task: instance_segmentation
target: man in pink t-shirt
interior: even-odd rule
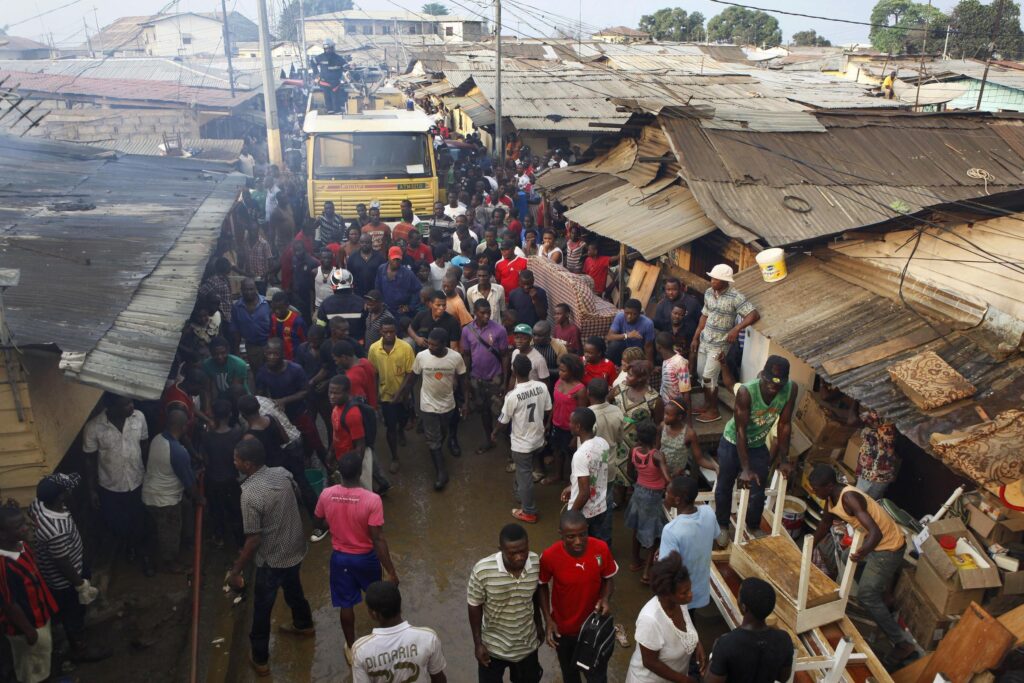
[[[381,496],[360,486],[360,477],[362,470],[362,456],[350,451],[341,457],[337,468],[343,483],[323,489],[314,512],[317,527],[321,529],[326,525],[330,532],[333,550],[330,562],[330,587],[333,606],[340,608],[340,620],[346,643],[346,660],[351,664],[351,647],[355,641],[355,622],[354,607],[363,600],[362,594],[370,584],[382,579],[382,566],[391,581],[397,584],[398,580],[383,532],[384,517]],[[314,531],[313,540],[324,537]]]

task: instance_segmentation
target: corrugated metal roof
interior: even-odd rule
[[[979,423],[974,404],[980,404],[992,417],[1005,409],[1019,406],[1019,398],[1024,388],[1024,363],[1018,357],[1002,363],[985,352],[972,332],[951,332],[947,337],[834,376],[824,370],[823,363],[850,353],[875,347],[889,340],[927,327],[927,323],[898,302],[875,294],[832,273],[827,262],[815,257],[795,254],[787,256],[788,277],[780,282],[765,283],[756,267],[737,274],[736,286],[757,308],[762,318],[754,327],[792,354],[811,365],[824,380],[896,424],[899,430],[924,450],[930,451],[929,436],[935,432],[945,433]],[[933,350],[979,390],[970,403],[943,414],[924,413],[892,382],[887,371],[888,366],[927,350]]]
[[[682,244],[686,244],[715,230],[715,225],[709,220],[691,192],[680,184],[669,179],[672,184],[654,191],[660,183],[645,189],[626,184],[598,196],[566,212],[566,217],[587,229],[609,238],[619,241],[640,252],[645,259],[654,259]]]
[[[244,104],[260,93],[256,90],[237,92],[233,98],[229,92],[217,89],[179,86],[175,83],[121,79],[105,79],[28,73],[20,71],[0,69],[0,79],[10,77],[12,83],[17,83],[19,93],[28,98],[60,99],[64,97],[80,97],[122,102],[152,102],[173,103],[212,109],[229,110]]]
[[[969,199],[982,205],[988,195],[1024,190],[1024,119],[966,114],[915,114],[894,112],[887,114],[815,114],[827,132],[759,133],[707,129],[694,119],[663,115],[658,118],[681,165],[681,173],[711,218],[726,234],[753,233],[774,246],[795,243],[887,221],[947,202]],[[966,174],[972,168],[986,169],[995,179],[973,178]]]
[[[105,79],[167,82],[182,86],[229,90],[230,84],[227,70],[212,67],[209,61],[182,61],[160,58],[129,57],[127,58],[97,59],[84,58],[55,60],[0,60],[0,69],[28,73],[38,73],[59,76],[80,77],[85,76],[96,79]],[[249,90],[260,86],[258,81],[236,74],[236,89]]]
[[[0,169],[5,180],[0,192],[0,268],[20,268],[21,284],[4,292],[7,321],[16,343],[22,346],[55,346],[64,352],[86,353],[82,381],[139,397],[154,398],[160,394],[184,324],[193,305],[202,270],[214,246],[222,223],[242,183],[224,180],[225,165],[210,161],[118,155],[98,148],[0,135]],[[95,205],[92,210],[62,211],[53,209],[56,202],[78,202]],[[113,352],[117,360],[98,362]]]
[[[240,156],[245,140],[235,139],[216,139],[182,138],[182,147],[190,154],[188,158],[214,160],[229,163],[236,161]],[[151,156],[165,156],[163,149],[164,138],[155,136],[140,136],[121,139],[107,143],[98,144],[102,147],[115,150],[124,154]]]
[[[556,199],[566,206],[572,208],[612,190],[627,184],[624,180],[610,174],[596,174],[584,172],[574,172],[572,167],[551,169],[538,176],[537,185],[539,189],[552,190],[557,189]]]

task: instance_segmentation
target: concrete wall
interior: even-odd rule
[[[437,32],[442,37],[445,42],[475,42],[480,40],[484,34],[483,26],[482,22],[444,21],[443,19],[438,22]]]
[[[143,136],[150,137],[180,133],[185,137],[200,138],[200,123],[195,112],[181,110],[143,109],[111,109],[96,107],[83,107],[74,109],[53,108],[40,126],[33,130],[30,134],[51,139],[101,143],[113,140]]]
[[[188,14],[183,14],[156,22],[145,28],[142,37],[148,55],[169,57],[190,55],[223,53],[223,28],[221,23],[209,18]]]

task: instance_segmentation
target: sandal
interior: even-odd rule
[[[620,623],[616,623],[614,626],[615,638],[616,642],[623,648],[628,648],[630,645],[628,637],[624,625]]]
[[[475,455],[481,455],[495,448],[497,444],[493,441],[488,441],[485,445],[481,446],[475,450]]]
[[[543,485],[555,485],[560,483],[560,480],[554,475],[550,475],[537,480]]]
[[[714,417],[699,416],[695,417],[695,420],[700,423],[712,423],[718,421],[722,419],[720,414]]]

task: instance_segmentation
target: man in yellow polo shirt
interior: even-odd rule
[[[891,516],[874,500],[853,486],[838,483],[835,469],[826,462],[816,466],[809,476],[809,482],[815,495],[825,501],[825,509],[814,535],[815,546],[829,534],[835,520],[841,520],[866,534],[861,547],[849,556],[848,561],[865,563],[858,585],[857,599],[894,645],[888,662],[895,668],[916,652],[910,637],[898,624],[884,602],[884,596],[901,567],[905,550],[905,537]]]
[[[390,472],[395,473],[399,470],[398,439],[406,420],[406,407],[404,403],[392,403],[393,399],[401,387],[414,362],[415,354],[411,346],[406,342],[397,338],[396,322],[392,319],[387,319],[380,326],[380,338],[370,346],[366,356],[377,372],[379,401],[386,429],[386,438],[391,456]]]

